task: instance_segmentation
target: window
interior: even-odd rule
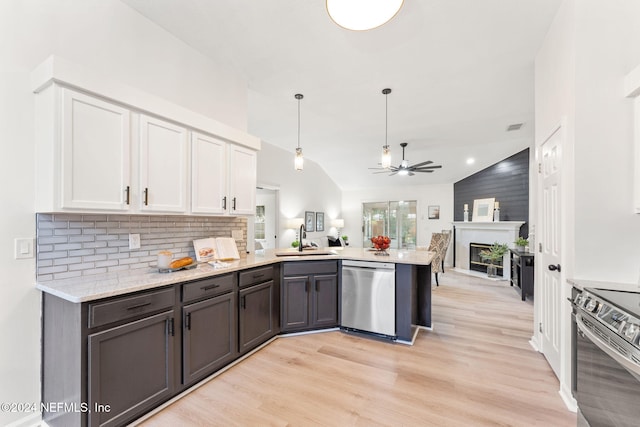
[[[391,238],[391,248],[400,249],[415,249],[417,238],[417,201],[389,201],[387,202],[363,203],[363,230],[364,234],[363,247],[371,247],[371,237],[379,235],[385,235]]]

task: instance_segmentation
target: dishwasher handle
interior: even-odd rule
[[[345,260],[341,263],[343,267],[351,267],[368,269],[377,270],[387,270],[391,271],[395,270],[395,264],[388,262],[363,261],[350,260]]]

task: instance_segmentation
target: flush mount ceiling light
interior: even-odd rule
[[[346,29],[357,31],[369,30],[380,26],[391,20],[400,10],[404,2],[403,0],[326,0],[326,5],[327,11],[332,20],[338,25]]]
[[[295,97],[298,101],[298,126],[297,141],[297,145],[294,163],[295,169],[296,171],[303,170],[303,166],[304,160],[302,150],[300,146],[300,100],[304,98],[302,94],[296,94]]]
[[[381,159],[381,164],[382,168],[389,168],[391,165],[391,155],[387,140],[388,130],[388,106],[387,97],[390,92],[391,94],[391,88],[386,88],[381,91],[385,96],[385,144],[383,147]]]

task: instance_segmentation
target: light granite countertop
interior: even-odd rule
[[[38,282],[36,288],[46,293],[51,294],[74,303],[81,303],[124,294],[161,287],[241,270],[282,262],[342,259],[420,265],[430,265],[434,253],[426,251],[388,250],[389,256],[376,255],[375,251],[359,248],[330,247],[318,250],[318,252],[332,252],[328,255],[310,254],[314,251],[305,252],[305,255],[279,256],[275,254],[284,250],[267,250],[262,254],[249,254],[244,258],[236,261],[226,262],[224,267],[215,267],[207,263],[201,263],[195,268],[168,273],[159,273],[156,268],[132,272],[126,272],[81,277],[56,281]]]

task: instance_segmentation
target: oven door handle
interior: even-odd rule
[[[589,330],[587,326],[583,323],[581,314],[576,315],[576,322],[579,330],[594,344],[601,350],[612,358],[626,369],[640,381],[640,365],[624,357],[610,348],[608,344],[604,343],[599,337]]]

